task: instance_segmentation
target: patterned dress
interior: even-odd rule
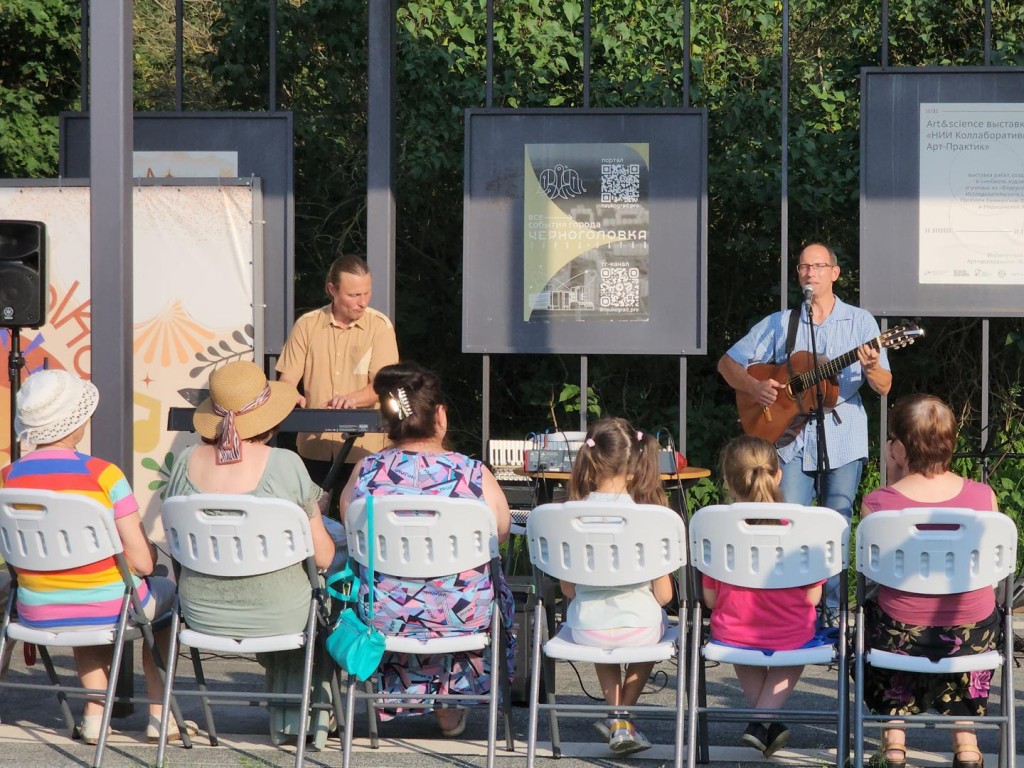
[[[475,569],[427,581],[403,579],[381,573],[375,573],[374,625],[384,633],[427,638],[473,633],[489,626],[491,606],[495,598],[495,588],[488,565]],[[353,499],[368,495],[425,494],[462,498],[483,498],[482,464],[459,453],[427,454],[391,449],[363,458],[359,466]],[[446,655],[385,654],[379,669],[384,692],[423,694],[424,700],[429,700],[432,694],[486,694],[490,689],[491,669],[486,656],[475,651]],[[514,608],[512,594],[499,571],[498,595],[506,646],[506,673],[511,679],[515,658],[515,638],[512,633]],[[384,720],[396,713],[415,715],[428,710],[416,709],[404,711],[396,708],[392,714],[382,710]]]

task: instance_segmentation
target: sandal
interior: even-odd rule
[[[971,745],[965,744],[959,744],[954,747],[954,756],[952,764],[953,768],[983,768],[984,764],[983,756],[980,750],[980,746],[976,744]],[[978,755],[978,759],[965,761],[960,759],[959,755],[966,752],[969,753],[974,753]]]
[[[868,762],[868,768],[907,768],[906,756],[907,752],[905,745],[891,744],[884,744],[881,750],[870,758]],[[889,756],[892,753],[899,753],[901,757],[894,759]]]
[[[160,723],[159,719],[151,715],[146,728],[146,740],[151,743],[155,743],[159,742]],[[176,740],[181,738],[181,732],[172,714],[168,728],[168,741]],[[184,720],[185,730],[190,737],[198,735],[199,729],[197,722],[189,720]]]
[[[445,728],[441,725],[441,735],[448,738],[454,738],[462,735],[465,730],[468,721],[469,711],[467,708],[457,708],[459,716],[454,725],[449,728]]]

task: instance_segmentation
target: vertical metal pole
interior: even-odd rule
[[[486,9],[486,72],[485,95],[485,105],[489,110],[493,105],[494,50],[494,0],[487,0]]]
[[[269,53],[269,75],[268,79],[269,105],[269,111],[274,113],[277,109],[277,0],[268,0]]]
[[[481,455],[486,462],[490,459],[489,450],[490,431],[491,363],[489,354],[483,354],[482,359],[482,405],[481,423],[482,440]],[[494,50],[494,0],[487,0],[486,7],[486,63],[485,106],[489,109],[493,107],[493,82],[494,70],[493,66]]]
[[[90,112],[91,274],[91,377],[101,393],[98,409],[92,420],[91,451],[121,467],[131,482],[133,465],[132,434],[132,389],[132,350],[133,304],[131,162],[133,142],[132,107],[132,0],[91,0],[90,13],[93,32],[90,48],[90,88],[92,107]]]
[[[591,46],[591,0],[585,0],[583,10],[583,108],[590,108],[590,77],[591,55],[590,44]]]
[[[789,154],[788,145],[789,123],[788,111],[789,95],[789,35],[790,29],[789,0],[783,0],[782,31],[782,60],[780,110],[781,108],[781,171],[780,178],[781,184],[780,227],[780,309],[785,310],[788,305],[788,259],[789,237],[788,162]]]
[[[590,108],[590,69],[591,61],[590,50],[591,28],[591,0],[584,0],[583,9],[583,109]],[[585,431],[587,427],[588,385],[588,359],[586,355],[582,355],[580,359],[580,417],[579,422],[581,431]]]
[[[992,62],[992,15],[991,0],[985,0],[984,7],[984,65],[989,66]]]
[[[982,427],[980,436],[981,466],[981,482],[988,482],[988,458],[985,452],[986,445],[989,441],[991,428],[990,419],[990,404],[989,400],[990,384],[990,320],[986,317],[982,322],[982,346],[981,351],[982,359],[981,382],[981,419]]]
[[[80,29],[81,63],[80,72],[81,78],[80,93],[81,112],[87,112],[89,108],[89,14],[88,10],[89,0],[80,0]]]
[[[582,432],[587,430],[587,426],[588,382],[588,359],[586,355],[580,357],[580,409],[579,428]]]
[[[132,0],[90,0],[90,14],[95,32],[89,47],[90,137],[90,201],[91,377],[101,394],[97,409],[91,421],[91,453],[114,463],[122,469],[130,485],[133,478],[133,428],[131,407],[133,387],[133,282],[132,239],[133,233],[131,188],[133,135]],[[125,645],[116,694],[132,696],[133,690],[131,643]],[[113,716],[123,717],[132,713],[132,704],[116,704]]]
[[[881,67],[886,68],[889,64],[889,4],[888,0],[882,0],[881,9]]]
[[[395,152],[394,125],[395,78],[395,0],[378,0],[368,4],[369,28],[369,57],[367,169],[367,259],[375,278],[373,306],[391,317],[394,313],[395,223],[395,205],[393,187],[393,172]]]
[[[486,354],[482,358],[482,399],[483,403],[482,412],[482,435],[481,456],[485,462],[489,460],[490,420],[489,406],[491,394],[491,373],[490,356]]]
[[[880,442],[881,444],[879,466],[880,480],[880,486],[887,486],[887,471],[884,457],[885,443],[887,439],[888,431],[887,427],[888,419],[888,395],[882,395],[880,399],[881,403],[880,408],[880,417],[879,421],[880,427]],[[880,323],[880,329],[883,334],[888,330],[888,318],[883,317]]]
[[[175,99],[176,111],[180,112],[183,111],[183,93],[184,85],[183,62],[183,17],[184,13],[183,6],[184,0],[176,0],[175,9]]]
[[[677,445],[679,451],[686,455],[687,434],[687,359],[685,356],[681,356],[679,360],[679,411],[678,438]]]
[[[683,107],[691,107],[690,94],[691,62],[692,49],[691,38],[691,4],[690,0],[684,0],[683,8],[684,12],[683,24]]]

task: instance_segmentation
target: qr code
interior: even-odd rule
[[[601,268],[600,273],[601,279],[599,300],[601,308],[627,312],[640,310],[640,270],[635,267],[611,267],[607,266]]]
[[[601,164],[601,203],[639,203],[640,187],[640,164],[605,163]]]

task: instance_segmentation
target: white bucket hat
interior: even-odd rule
[[[33,374],[25,381],[17,395],[15,427],[19,439],[34,445],[43,445],[55,442],[73,432],[88,421],[96,409],[99,397],[98,389],[90,382],[84,381],[68,371],[60,370],[43,370]]]

